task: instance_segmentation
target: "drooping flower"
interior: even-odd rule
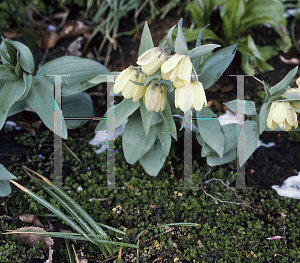
[[[203,87],[202,83],[197,81],[191,81],[185,86],[180,88],[176,88],[175,91],[175,107],[177,108],[179,107],[182,111],[186,111],[192,108],[190,107],[192,107],[197,111],[201,111],[203,107],[207,105],[207,101],[205,93]]]
[[[161,69],[161,75],[163,79],[167,80],[171,80],[173,83],[174,87],[178,88],[182,88],[185,84],[190,82],[192,70],[192,63],[189,56],[178,53],[175,53],[172,57],[162,64]]]
[[[147,88],[143,100],[144,98],[144,103],[146,107],[149,112],[153,111],[157,112],[159,111],[163,111],[165,107],[167,98],[167,86],[164,84],[153,81],[152,81]]]
[[[145,93],[146,87],[144,86],[139,86],[132,82],[133,81],[143,83],[146,79],[146,75],[142,72],[133,67],[128,67],[128,68],[122,71],[118,76],[115,82],[114,89],[114,93],[117,94],[121,92],[125,99],[128,99],[133,98],[133,102],[135,102],[139,100]]]
[[[147,74],[147,75],[151,75],[155,73],[167,59],[167,54],[163,48],[159,47],[155,47],[145,52],[138,58],[137,63],[137,64],[141,66],[143,72]]]
[[[297,115],[295,111],[289,110],[293,108],[289,102],[287,101],[275,101],[273,102],[272,102],[268,117],[267,118],[267,125],[269,129],[273,130],[279,125],[280,128],[286,131],[289,131],[293,125],[296,129],[298,126]]]

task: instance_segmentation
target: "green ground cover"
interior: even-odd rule
[[[233,190],[228,189],[219,181],[212,181],[206,184],[207,180],[214,178],[220,179],[226,184],[232,185],[235,181],[235,162],[215,168],[208,173],[210,168],[206,165],[200,167],[195,160],[193,164],[193,185],[204,190],[175,189],[184,186],[183,175],[183,163],[176,155],[176,147],[172,147],[171,153],[158,177],[147,176],[139,164],[129,165],[124,161],[120,137],[116,139],[115,144],[118,150],[115,154],[116,162],[116,186],[124,186],[124,189],[108,190],[98,188],[106,186],[106,154],[96,155],[88,141],[93,138],[93,133],[86,133],[89,129],[87,125],[73,131],[65,143],[80,159],[81,163],[63,146],[63,164],[68,163],[68,169],[63,168],[64,173],[63,186],[65,191],[90,214],[95,221],[126,231],[132,241],[145,228],[170,223],[182,222],[199,223],[198,227],[178,227],[168,233],[166,228],[150,230],[148,234],[140,239],[142,262],[151,262],[159,256],[164,256],[164,262],[298,262],[300,258],[299,243],[299,215],[300,205],[298,200],[278,196],[274,190],[262,190],[257,193],[249,190],[236,190],[241,199],[237,198]],[[32,147],[32,151],[28,152],[26,160],[20,160],[16,157],[11,158],[14,163],[14,173],[18,178],[18,182],[62,210],[57,201],[53,199],[22,171],[22,164],[53,181],[53,156],[38,156],[44,149],[53,143],[53,134],[46,130],[35,138],[25,133],[15,139],[20,144]],[[1,205],[6,207],[8,212],[7,216],[13,217],[13,222],[2,215],[0,222],[1,231],[27,226],[16,217],[22,213],[32,213],[37,215],[46,226],[46,231],[51,231],[49,223],[54,218],[45,216],[49,211],[22,192],[14,187],[10,196],[1,199]],[[35,262],[29,259],[45,257],[41,250],[32,248],[10,235],[0,235],[0,254],[1,262]],[[105,259],[94,244],[79,242],[76,249],[92,262],[100,262]],[[63,240],[54,239],[54,262],[68,262],[66,249]],[[128,251],[123,258],[128,262],[135,262],[136,251]],[[268,240],[271,236],[282,236],[282,239]],[[241,205],[223,202],[219,200],[240,203],[246,202]],[[118,241],[113,232],[108,232],[112,238]],[[244,205],[255,206],[257,211]],[[155,235],[159,236],[151,240]]]

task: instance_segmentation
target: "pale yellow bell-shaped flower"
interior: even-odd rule
[[[189,56],[178,53],[175,53],[172,57],[162,64],[161,69],[161,75],[163,79],[172,81],[175,88],[182,88],[185,84],[190,82],[192,70],[192,63]]]
[[[293,125],[296,129],[298,126],[297,115],[295,111],[289,110],[294,107],[292,107],[289,102],[285,101],[273,101],[271,105],[268,117],[267,118],[267,125],[269,129],[273,130],[279,125],[281,129],[286,130],[284,131],[289,131]]]
[[[142,71],[148,75],[151,75],[155,73],[167,59],[167,54],[163,48],[159,47],[155,47],[155,48],[150,49],[145,52],[138,58],[137,63],[137,64],[141,66]]]
[[[156,82],[152,81],[154,82],[150,82],[149,86],[147,88],[144,96],[143,99],[145,106],[149,112],[153,111],[157,112],[159,111],[163,111],[165,107],[167,98],[167,86],[164,84]]]
[[[184,112],[191,109],[192,106],[196,111],[201,111],[203,107],[207,105],[207,101],[205,93],[203,87],[202,83],[197,81],[192,81],[185,86],[181,88],[176,88],[175,91],[175,107],[178,108],[178,107]]]
[[[128,68],[124,70],[120,73],[116,79],[114,87],[114,93],[117,94],[121,92],[125,99],[128,99],[133,98],[133,102],[137,101],[145,94],[146,88],[145,86],[139,86],[133,83],[132,81],[143,83],[146,79],[146,75],[142,72],[138,71],[136,68],[132,67],[128,67]]]

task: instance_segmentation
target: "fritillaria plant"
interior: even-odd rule
[[[122,95],[125,99],[115,107],[115,128],[129,116],[129,119],[125,127],[122,141],[125,159],[128,163],[132,164],[139,161],[148,174],[155,176],[159,173],[169,153],[171,145],[171,136],[177,141],[177,132],[174,115],[182,117],[182,129],[188,115],[184,112],[191,112],[194,117],[207,105],[205,90],[214,84],[227,68],[233,59],[236,51],[236,44],[213,53],[212,51],[221,46],[216,44],[201,45],[203,29],[199,35],[195,48],[189,51],[182,29],[182,19],[178,24],[178,33],[174,43],[171,35],[175,25],[170,30],[165,41],[155,48],[150,31],[146,22],[144,29],[138,54],[137,65],[131,65],[120,73],[115,80],[114,93],[118,96]],[[102,120],[95,130],[106,130],[106,120]],[[103,77],[99,76],[92,80],[93,84],[103,82]],[[193,121],[193,130],[199,132],[197,123]],[[212,132],[203,130],[206,135]],[[109,111],[113,110],[112,106]]]

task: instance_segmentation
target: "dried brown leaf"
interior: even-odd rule
[[[48,248],[52,247],[54,243],[53,239],[50,237],[46,236],[42,236],[24,233],[22,233],[12,232],[12,235],[17,238],[21,240],[23,242],[31,246],[33,246],[37,245],[37,242],[44,242],[45,246],[43,247],[44,251]],[[33,227],[25,227],[17,229],[15,230],[19,231],[23,231],[40,232],[46,232],[43,228],[37,227],[31,226]]]
[[[24,222],[32,225],[36,227],[42,227],[42,228],[44,227],[42,223],[40,221],[35,214],[21,214],[20,216],[19,214],[19,219]]]

